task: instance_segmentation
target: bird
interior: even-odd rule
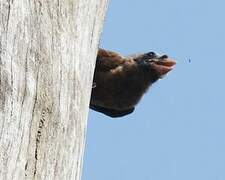
[[[176,61],[166,55],[159,55],[154,52],[149,52],[141,54],[129,56],[125,57],[116,52],[99,48],[97,55],[93,81],[93,84],[90,102],[90,107],[91,109],[104,114],[110,117],[115,118],[121,117],[127,115],[131,113],[135,110],[135,107],[149,87],[158,80],[163,78],[167,73],[171,71],[176,63]]]

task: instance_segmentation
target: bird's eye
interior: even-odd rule
[[[169,57],[167,55],[163,55],[159,58],[162,59],[167,59]]]
[[[148,52],[147,54],[146,52],[146,56],[150,59],[155,58],[157,57],[156,53],[152,52]]]
[[[148,56],[156,56],[156,53],[152,52],[147,53]]]

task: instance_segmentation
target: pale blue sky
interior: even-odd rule
[[[101,47],[117,51],[125,55],[139,52],[154,51],[160,53],[165,53],[177,60],[177,66],[168,76],[154,85],[145,95],[133,114],[121,118],[113,119],[91,110],[89,115],[86,147],[82,180],[225,180],[225,0],[219,0],[130,0],[111,0],[107,15],[101,42]]]

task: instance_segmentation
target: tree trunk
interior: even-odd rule
[[[82,160],[84,149],[85,135],[94,67],[99,38],[108,0],[0,0],[0,179],[5,180],[39,179],[60,180],[79,180],[81,176]]]

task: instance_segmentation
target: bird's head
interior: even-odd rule
[[[153,82],[157,80],[158,79],[160,79],[173,69],[173,68],[176,63],[173,59],[170,58],[166,55],[162,55],[162,56],[155,54],[157,53],[151,52],[150,52],[143,54],[143,55],[136,59],[134,59],[137,63],[139,65],[149,72],[151,76],[148,77],[151,77]]]

